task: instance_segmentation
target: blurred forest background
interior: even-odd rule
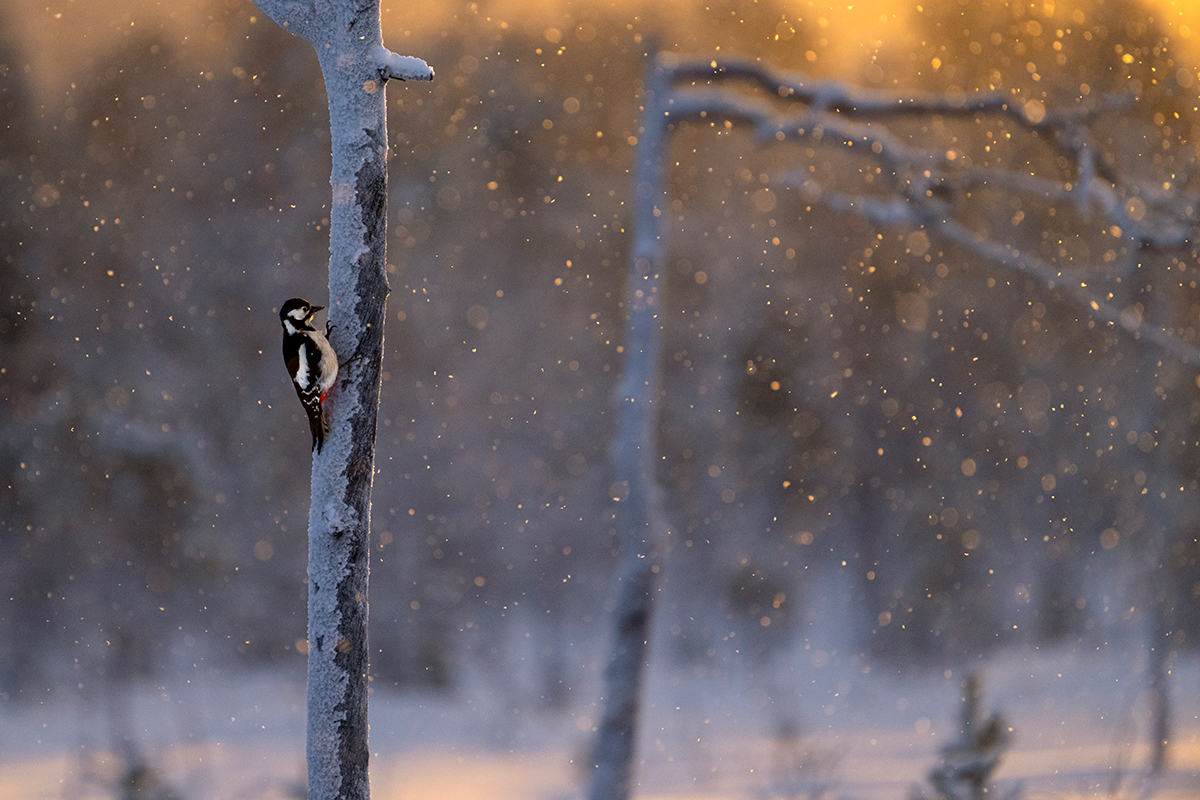
[[[769,683],[804,648],[812,664],[960,665],[1003,647],[1066,642],[1088,649],[1166,641],[1178,653],[1200,642],[1200,390],[1197,367],[1129,332],[1144,322],[1200,348],[1195,232],[1200,205],[1197,37],[1178,10],[1133,2],[869,4],[852,11],[782,1],[640,4],[547,2],[444,4],[435,9],[384,8],[385,42],[434,66],[434,84],[391,85],[390,300],[375,482],[370,635],[375,681],[451,689],[476,680],[527,703],[564,704],[605,659],[609,581],[616,559],[608,447],[621,351],[632,166],[645,49],[752,56],[776,67],[896,94],[1008,91],[1058,110],[1109,94],[1137,99],[1088,123],[1129,217],[1180,236],[1134,236],[1087,214],[991,187],[973,198],[972,228],[1050,262],[1073,281],[1105,282],[1129,329],[1099,323],[1063,293],[911,226],[883,226],[817,203],[823,187],[859,192],[872,178],[838,146],[760,147],[750,133],[695,124],[675,130],[668,172],[671,238],[662,354],[666,396],[657,445],[670,525],[653,654],[698,676],[746,673]],[[279,356],[278,306],[292,295],[325,302],[329,137],[324,91],[312,51],[241,0],[197,0],[186,8],[70,2],[0,11],[0,534],[3,538],[0,689],[8,698],[53,687],[87,690],[197,664],[302,664],[310,437]],[[892,129],[903,142],[952,148],[994,168],[1072,179],[1037,140],[999,117],[952,122],[927,114]]]

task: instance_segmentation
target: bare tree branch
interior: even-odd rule
[[[380,45],[371,49],[371,55],[378,65],[380,76],[385,81],[389,79],[431,81],[434,77],[433,71],[425,61],[416,57],[399,55]]]
[[[983,237],[952,217],[954,196],[982,186],[1074,206],[1083,219],[1099,218],[1135,252],[1143,246],[1163,249],[1180,248],[1196,240],[1200,227],[1198,194],[1122,184],[1115,168],[1099,163],[1086,123],[1105,113],[1124,111],[1137,99],[1132,93],[1101,95],[1071,110],[1048,110],[1038,102],[1023,103],[1009,95],[922,94],[906,96],[853,89],[838,82],[810,80],[798,75],[776,72],[752,61],[683,60],[662,56],[670,85],[741,81],[764,91],[760,95],[734,93],[723,88],[679,89],[668,97],[662,119],[669,125],[689,120],[728,121],[750,127],[761,142],[813,140],[847,148],[875,160],[892,183],[893,197],[859,196],[828,190],[808,178],[793,177],[792,185],[835,211],[858,213],[877,224],[923,226],[999,265],[1028,274],[1085,308],[1085,312],[1106,324],[1153,343],[1190,365],[1200,366],[1200,349],[1162,328],[1147,325],[1139,315],[1112,307],[1088,282],[1119,279],[1119,269],[1078,266],[1065,273],[1035,254]],[[914,114],[971,117],[987,114],[1002,116],[1033,132],[1074,165],[1073,181],[972,164],[969,155],[954,150],[913,147],[877,121]],[[780,103],[800,102],[807,106],[802,112],[779,111]]]
[[[1102,113],[1123,111],[1133,106],[1137,98],[1133,92],[1090,98],[1071,109],[1049,112],[1038,102],[1024,103],[1012,95],[998,92],[967,94],[963,92],[899,94],[883,91],[857,89],[835,81],[809,79],[799,74],[774,70],[756,61],[724,57],[707,61],[664,54],[662,60],[669,84],[674,87],[686,83],[743,81],[785,101],[800,102],[816,110],[853,117],[866,116],[877,118],[930,115],[973,117],[983,114],[1005,116],[1032,131],[1056,132],[1087,121]]]

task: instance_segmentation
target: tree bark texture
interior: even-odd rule
[[[626,320],[625,367],[615,398],[618,407],[617,428],[611,452],[617,487],[616,527],[622,553],[616,580],[614,643],[604,678],[604,709],[595,744],[590,800],[624,800],[629,796],[636,750],[636,733],[651,617],[656,553],[662,528],[661,490],[656,481],[655,459],[661,390],[660,346],[663,256],[665,245],[661,222],[665,201],[663,174],[666,134],[663,104],[666,87],[656,54],[651,52],[643,94],[643,105],[634,176],[633,239],[625,307]]]
[[[314,800],[364,800],[369,797],[367,601],[370,508],[383,346],[383,327],[388,286],[386,278],[387,140],[384,87],[387,77],[433,78],[424,62],[396,56],[383,49],[378,0],[256,0],[259,8],[283,27],[310,41],[316,51],[328,95],[332,146],[329,285],[330,339],[343,365],[330,399],[331,433],[321,453],[314,455],[309,524],[307,752],[309,799]],[[397,71],[412,66],[414,73]]]

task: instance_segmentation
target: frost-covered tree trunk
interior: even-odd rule
[[[313,462],[309,527],[307,753],[309,799],[369,798],[367,695],[367,598],[370,509],[386,303],[386,240],[387,142],[384,83],[390,78],[430,80],[433,72],[419,59],[397,56],[383,48],[378,0],[255,0],[259,8],[281,26],[309,41],[316,50],[328,96],[332,145],[329,286],[329,319],[335,329],[330,339],[345,363],[331,397],[331,436]]]
[[[633,240],[625,305],[626,331],[624,374],[617,388],[618,424],[611,452],[617,486],[616,527],[622,554],[616,581],[614,644],[604,679],[604,709],[594,749],[590,800],[625,800],[629,795],[635,753],[639,703],[650,624],[657,541],[662,525],[661,490],[656,481],[655,459],[661,378],[660,351],[663,252],[661,217],[666,206],[663,173],[665,134],[663,73],[652,53],[643,95],[642,120],[634,175]]]

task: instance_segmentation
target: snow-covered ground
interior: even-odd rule
[[[815,653],[795,676],[761,682],[733,674],[721,679],[659,667],[651,672],[637,797],[706,800],[828,797],[865,800],[906,800],[938,759],[939,748],[956,735],[963,673],[933,668],[900,672]],[[115,698],[10,702],[0,707],[0,799],[117,797],[121,769],[135,751],[154,769],[141,796],[210,800],[299,798],[303,796],[304,689],[302,672],[211,672],[176,685],[137,687]],[[1144,771],[1149,751],[1143,658],[1136,653],[1012,652],[980,663],[984,712],[1000,711],[1014,731],[1015,744],[995,776],[1001,790],[1022,784],[1025,798],[1141,797],[1200,798],[1200,666],[1192,656],[1178,660],[1173,673],[1174,735],[1167,775],[1149,784]],[[376,689],[371,696],[372,797],[428,800],[567,800],[582,796],[587,745],[597,709],[591,706],[555,712],[512,707],[503,693],[470,688],[450,696]]]

